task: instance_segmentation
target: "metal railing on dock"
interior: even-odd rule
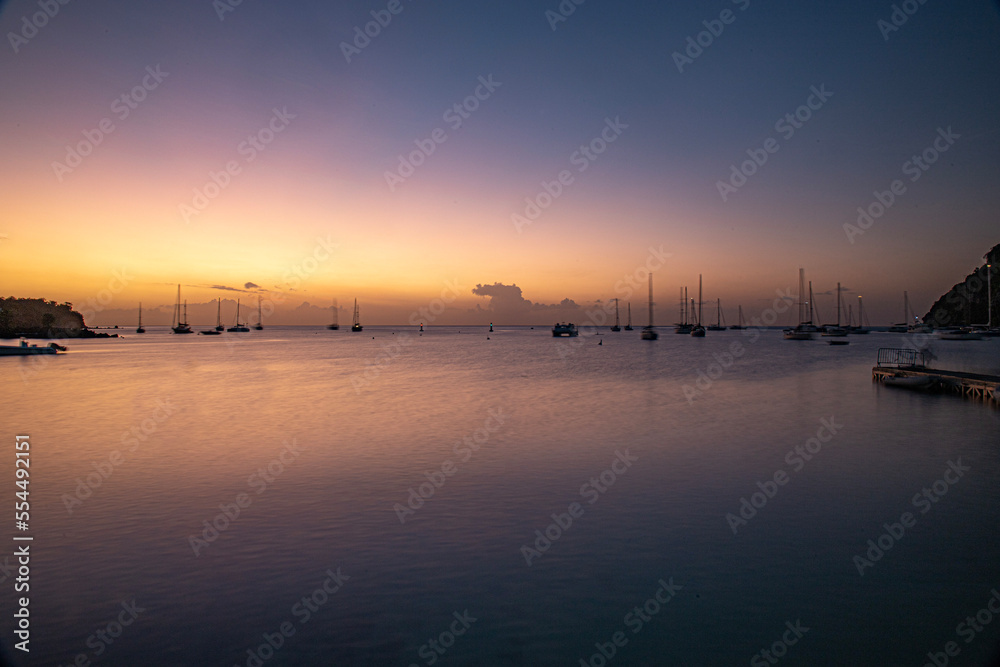
[[[878,348],[877,367],[904,368],[924,368],[926,364],[927,355],[925,351],[908,348]]]

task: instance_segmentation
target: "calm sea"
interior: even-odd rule
[[[297,327],[269,327],[263,331],[215,337],[170,335],[163,328],[121,339],[71,342],[69,354],[44,359],[0,358],[5,497],[12,498],[15,434],[30,435],[30,530],[30,555],[30,655],[14,650],[14,541],[4,550],[2,643],[17,665],[423,665],[925,665],[935,656],[954,665],[988,664],[1000,635],[1000,560],[1000,410],[958,397],[912,393],[871,384],[877,348],[904,346],[906,336],[880,333],[851,338],[849,347],[781,340],[780,331],[711,333],[701,341],[664,329],[658,342],[641,341],[638,331],[553,339],[547,328],[441,327],[419,335],[410,328],[368,327],[361,333]],[[938,367],[1000,373],[1000,339],[977,342],[934,342]]]

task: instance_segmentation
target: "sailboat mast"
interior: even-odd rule
[[[804,269],[800,267],[799,284],[799,323],[801,324],[805,322],[805,292]]]
[[[813,314],[813,294],[811,281],[809,281],[809,322],[812,324],[814,315]]]
[[[698,314],[698,325],[702,325],[702,276],[700,273],[699,278],[699,291]]]
[[[651,273],[648,280],[649,302],[649,327],[652,328],[653,326],[653,299],[652,282],[652,278]]]
[[[838,281],[838,287],[836,293],[836,298],[837,302],[836,306],[837,316],[836,326],[839,327],[840,325],[840,284]]]
[[[717,327],[721,327],[721,299],[717,299]]]

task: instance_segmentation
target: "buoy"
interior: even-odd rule
[[[600,340],[599,342],[599,346],[602,345],[603,345],[603,340]]]

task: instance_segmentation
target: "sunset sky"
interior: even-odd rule
[[[457,284],[461,291],[436,323],[546,324],[617,296],[644,312],[645,288],[627,296],[618,283],[650,260],[650,247],[671,255],[653,274],[662,323],[676,319],[678,286],[696,287],[703,273],[706,301],[721,298],[731,320],[739,303],[750,316],[768,305],[777,289],[796,288],[800,266],[822,294],[843,283],[853,301],[862,293],[873,325],[900,321],[904,289],[918,314],[979,264],[1000,238],[1000,11],[996,2],[965,0],[919,4],[868,1],[767,3],[756,0],[699,0],[676,7],[660,2],[426,2],[415,0],[325,3],[206,0],[60,3],[34,0],[0,3],[0,82],[0,294],[87,304],[122,274],[113,299],[90,324],[131,324],[140,300],[152,324],[168,322],[178,282],[198,319],[214,321],[214,298],[278,301],[272,323],[324,323],[336,298],[345,322],[357,297],[365,324],[401,323]],[[877,197],[895,199],[863,234],[844,231]],[[744,184],[721,193],[719,183],[755,155]],[[925,153],[936,160],[922,168],[909,161]],[[833,296],[816,300],[831,320]],[[419,147],[412,173],[400,167]],[[536,218],[527,200],[548,204]]]

